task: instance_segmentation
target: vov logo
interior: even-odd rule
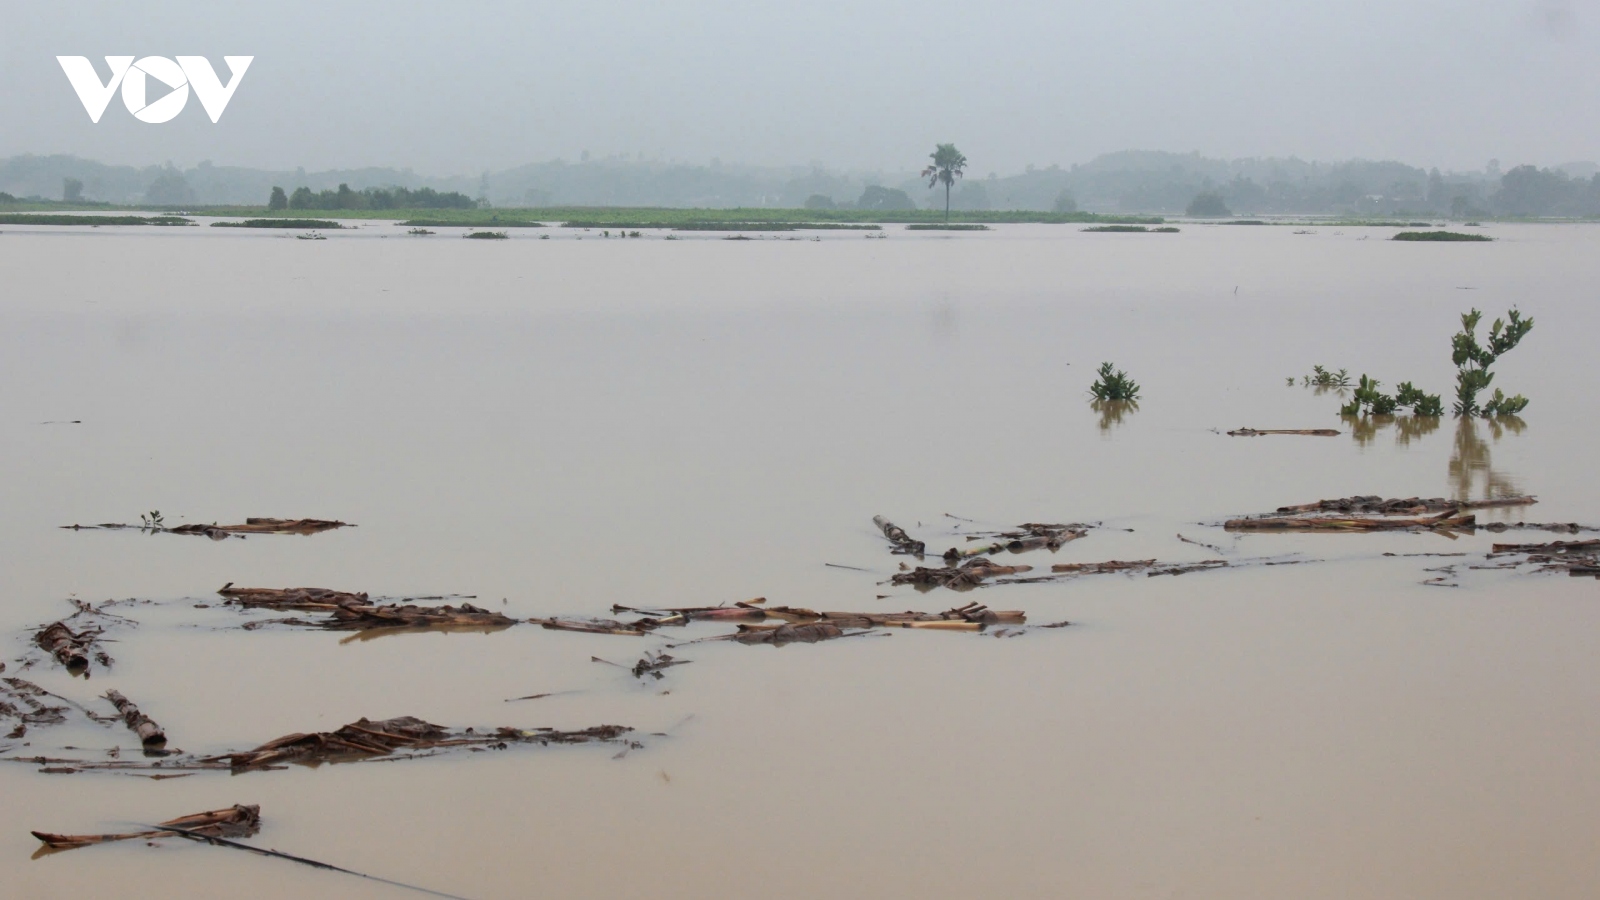
[[[178,56],[175,60],[156,55],[137,59],[131,56],[105,56],[112,77],[103,84],[88,58],[81,56],[57,56],[59,62],[93,122],[97,124],[119,85],[124,105],[140,121],[155,124],[169,122],[185,108],[192,86],[212,122],[218,122],[253,59],[253,56],[223,56],[230,71],[230,81],[226,86],[221,83],[210,62],[203,56]],[[148,82],[153,79],[171,90],[165,95],[147,103]]]

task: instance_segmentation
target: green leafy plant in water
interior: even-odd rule
[[[1341,369],[1336,372],[1331,372],[1319,365],[1313,365],[1313,374],[1302,377],[1303,384],[1307,386],[1336,387],[1350,387],[1350,382],[1347,370]]]
[[[1409,382],[1399,384],[1396,395],[1385,394],[1379,390],[1381,383],[1363,373],[1352,395],[1351,400],[1340,409],[1340,415],[1346,417],[1357,417],[1365,415],[1394,415],[1401,407],[1409,407],[1414,415],[1434,417],[1442,415],[1442,401],[1439,395],[1426,394]]]
[[[1490,327],[1487,348],[1477,342],[1476,329],[1481,319],[1481,312],[1475,308],[1461,316],[1462,330],[1452,337],[1452,361],[1458,368],[1456,401],[1452,410],[1457,417],[1517,415],[1529,404],[1528,399],[1520,395],[1506,397],[1498,387],[1487,405],[1479,407],[1476,396],[1491,385],[1493,375],[1489,368],[1500,356],[1514,348],[1533,326],[1533,318],[1524,318],[1516,308],[1511,309],[1504,320],[1496,319]]]
[[[1116,370],[1111,362],[1103,362],[1099,368],[1097,380],[1090,387],[1090,394],[1098,401],[1132,401],[1138,399],[1139,386],[1128,377],[1124,371]]]
[[[164,520],[162,514],[157,510],[153,510],[145,514],[141,514],[142,527],[155,531],[164,529]]]

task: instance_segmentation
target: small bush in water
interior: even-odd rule
[[[1489,330],[1487,348],[1478,343],[1475,332],[1482,313],[1474,307],[1470,312],[1462,315],[1462,330],[1452,338],[1452,361],[1457,367],[1457,395],[1453,410],[1457,417],[1515,415],[1528,406],[1528,399],[1519,395],[1507,397],[1497,388],[1488,404],[1480,407],[1477,402],[1478,393],[1488,388],[1494,376],[1488,369],[1500,356],[1514,348],[1533,326],[1533,318],[1524,318],[1515,307],[1509,311],[1505,320],[1496,319]]]
[[[1118,401],[1138,399],[1139,386],[1129,378],[1124,371],[1114,370],[1113,363],[1105,362],[1099,367],[1097,380],[1090,386],[1090,392],[1097,401]]]

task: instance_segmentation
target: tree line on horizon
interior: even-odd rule
[[[340,183],[337,189],[315,192],[302,185],[287,195],[282,187],[274,186],[271,191],[267,206],[271,210],[294,209],[329,210],[387,209],[468,209],[477,207],[479,202],[461,192],[440,192],[430,187],[423,187],[415,190],[399,187],[352,190],[347,183]]]
[[[463,207],[490,202],[496,206],[638,206],[722,208],[736,207],[901,209],[1004,210],[1146,214],[1183,213],[1200,194],[1214,195],[1231,215],[1323,214],[1364,216],[1523,216],[1600,217],[1600,166],[1585,162],[1545,168],[1522,164],[1502,173],[1495,162],[1480,171],[1441,173],[1390,161],[1307,162],[1293,158],[1224,160],[1158,151],[1121,151],[1079,165],[1035,167],[1007,176],[977,174],[970,166],[948,186],[936,179],[932,190],[910,167],[892,176],[827,171],[823,168],[677,164],[623,159],[537,163],[473,177],[424,178],[406,170],[379,168],[318,172],[278,172],[201,164],[192,168],[112,166],[68,156],[22,156],[0,159],[0,191],[29,203],[136,204],[173,208],[218,204],[255,205],[267,199],[273,185],[299,185],[296,209]]]

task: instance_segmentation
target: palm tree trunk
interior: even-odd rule
[[[946,180],[946,224],[949,225],[950,215],[950,197],[951,183]]]

